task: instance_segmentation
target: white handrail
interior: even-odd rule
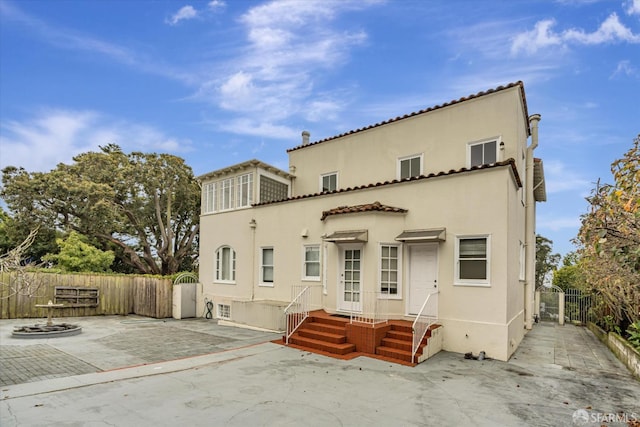
[[[372,327],[380,323],[384,323],[388,322],[388,295],[377,291],[361,291],[359,294],[361,309],[360,311],[356,311],[352,308],[350,315],[350,324],[355,322],[359,323],[370,324]]]
[[[430,293],[425,300],[417,316],[413,323],[412,328],[413,339],[412,346],[412,361],[415,361],[415,356],[423,339],[428,331],[430,326],[438,319],[434,316],[423,315],[430,301],[434,302],[437,297],[431,299],[433,295],[437,295],[439,291]]]
[[[310,296],[310,290],[309,286],[305,286],[293,299],[289,305],[284,310],[286,325],[285,343],[288,344],[291,336],[298,328],[309,316]]]

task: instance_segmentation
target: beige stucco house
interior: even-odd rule
[[[284,171],[254,159],[200,176],[202,195],[198,308],[213,302],[213,317],[269,329],[284,330],[283,308],[292,300],[292,288],[311,284],[317,291],[314,304],[330,313],[362,312],[368,300],[379,299],[388,319],[414,319],[429,294],[435,294],[429,309],[442,326],[442,349],[461,353],[485,351],[487,357],[507,361],[532,325],[535,264],[535,203],[546,199],[542,161],[534,158],[539,114],[529,117],[523,83],[517,82],[311,143],[307,131],[302,134],[302,144],[288,150],[289,170]]]

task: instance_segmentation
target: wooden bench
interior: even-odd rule
[[[95,288],[77,287],[72,287],[56,286],[54,295],[55,303],[58,304],[64,304],[64,307],[97,307],[99,304],[99,289]]]

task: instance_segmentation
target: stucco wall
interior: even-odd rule
[[[340,188],[397,179],[397,158],[423,153],[425,174],[460,168],[467,166],[467,144],[497,137],[505,144],[499,160],[510,158],[516,159],[520,173],[524,175],[524,164],[522,157],[527,136],[527,123],[518,87],[506,90],[442,108],[428,113],[408,118],[314,145],[291,151],[289,155],[289,165],[295,167],[296,174],[295,195],[318,193],[320,174],[338,171]]]

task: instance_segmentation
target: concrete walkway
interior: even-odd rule
[[[465,360],[461,354],[443,352],[414,368],[362,357],[346,362],[270,343],[280,335],[220,325],[203,319],[160,321],[136,317],[99,317],[64,320],[81,324],[84,333],[73,337],[42,340],[21,340],[10,338],[12,327],[30,322],[0,320],[0,374],[3,382],[0,393],[0,426],[173,426],[178,425],[201,426],[289,425],[320,426],[500,426],[623,425],[640,416],[640,385],[586,328],[536,324],[509,362]]]

